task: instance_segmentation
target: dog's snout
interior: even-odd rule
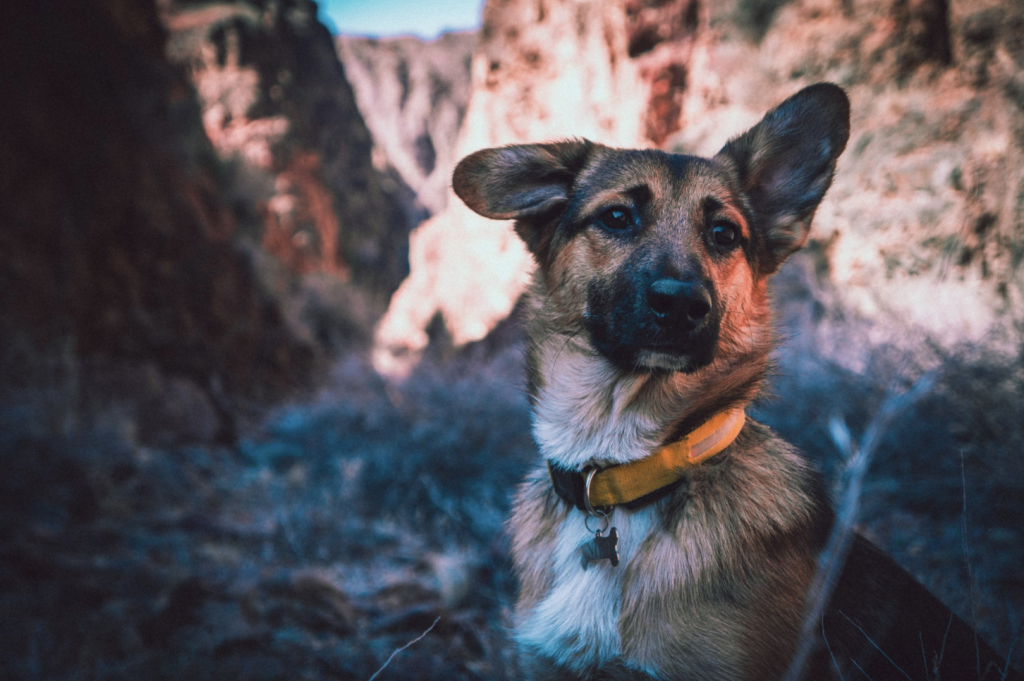
[[[711,310],[712,302],[707,289],[700,282],[683,280],[672,278],[662,278],[653,282],[648,290],[647,297],[648,305],[661,326],[673,326],[682,323],[689,325],[699,325]]]

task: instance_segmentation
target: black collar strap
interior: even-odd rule
[[[585,493],[585,478],[583,473],[564,469],[548,459],[547,465],[553,488],[560,498],[582,511],[587,511],[584,499]],[[667,496],[676,490],[684,480],[681,478],[674,483],[656,490],[633,501],[621,504],[622,507],[628,510],[635,510],[655,502]]]

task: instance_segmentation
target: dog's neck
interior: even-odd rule
[[[579,471],[592,464],[601,467],[632,462],[648,456],[658,447],[681,437],[716,413],[749,402],[758,392],[766,370],[767,359],[760,352],[734,353],[692,373],[672,372],[625,372],[596,352],[583,334],[557,333],[542,337],[533,334],[528,360],[530,364],[530,391],[533,404],[533,433],[544,457],[563,469]]]

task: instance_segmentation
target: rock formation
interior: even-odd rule
[[[235,167],[243,200],[259,210],[255,238],[279,261],[294,273],[321,272],[352,280],[362,287],[388,296],[406,273],[406,240],[404,223],[392,196],[382,188],[377,172],[369,165],[371,140],[327,31],[316,19],[316,5],[308,0],[197,3],[184,0],[161,0],[161,16],[170,34],[167,51],[171,60],[184,66],[199,95],[204,128],[221,160]]]
[[[309,382],[334,335],[361,334],[406,272],[406,225],[371,164],[371,143],[327,31],[315,20],[315,4],[305,1],[214,3],[96,0],[68,3],[48,1],[12,5],[0,27],[4,104],[0,109],[0,278],[0,407],[31,411],[43,429],[68,425],[92,405],[101,411],[115,401],[144,422],[129,418],[142,431],[176,430],[201,440],[227,433],[238,398],[275,399]]]
[[[477,39],[475,32],[446,33],[431,42],[411,36],[387,39],[342,36],[337,39],[337,47],[360,110],[373,137],[375,165],[406,190],[406,210],[413,227],[422,220],[443,210],[447,202],[451,170],[457,160],[455,146],[469,97],[470,61]]]
[[[77,357],[113,357],[132,362],[151,362],[164,371],[190,378],[201,387],[254,394],[278,393],[309,372],[316,351],[294,334],[254,273],[251,255],[234,243],[241,221],[222,196],[226,186],[205,135],[189,82],[164,57],[165,33],[152,3],[115,0],[92,0],[73,3],[21,3],[9,8],[1,25],[0,48],[4,66],[4,105],[0,109],[0,185],[4,197],[0,203],[0,258],[4,388],[10,390],[48,382],[76,383]]]
[[[829,79],[848,89],[853,103],[853,139],[839,166],[836,181],[819,213],[805,261],[817,301],[834,318],[857,316],[869,320],[871,342],[891,342],[913,327],[915,344],[926,339],[948,349],[963,341],[1010,339],[1024,319],[1024,285],[1020,276],[1024,238],[1024,134],[1024,53],[1019,37],[1024,17],[1020,4],[1011,1],[903,0],[676,2],[659,0],[541,1],[488,2],[479,44],[473,58],[471,95],[458,146],[459,157],[481,147],[578,135],[616,146],[654,146],[691,153],[714,154],[726,140],[757,121],[764,111],[802,86]],[[426,327],[439,313],[457,345],[480,338],[512,309],[531,264],[509,228],[475,217],[454,201],[445,211],[418,227],[410,239],[410,277],[401,285],[377,330],[376,366],[400,374],[427,342]]]
[[[839,165],[835,182],[818,214],[806,258],[814,259],[815,287],[831,318],[868,319],[870,342],[933,344],[949,349],[963,342],[1014,343],[1024,319],[1024,285],[1020,244],[1024,242],[1024,77],[1024,45],[1018,37],[1024,24],[1024,7],[1014,2],[975,2],[861,0],[844,4],[802,0],[781,5],[757,44],[737,29],[735,8],[711,18],[717,32],[706,69],[687,95],[682,130],[665,146],[694,153],[711,154],[764,110],[801,86],[820,80],[832,80],[846,87],[852,99],[852,139]]]

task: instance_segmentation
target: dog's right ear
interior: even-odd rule
[[[540,237],[528,222],[543,217],[568,203],[574,179],[582,168],[595,145],[588,140],[578,139],[554,143],[508,146],[477,151],[460,161],[453,174],[453,187],[456,194],[474,211],[488,218],[517,220],[517,233],[535,253]]]

